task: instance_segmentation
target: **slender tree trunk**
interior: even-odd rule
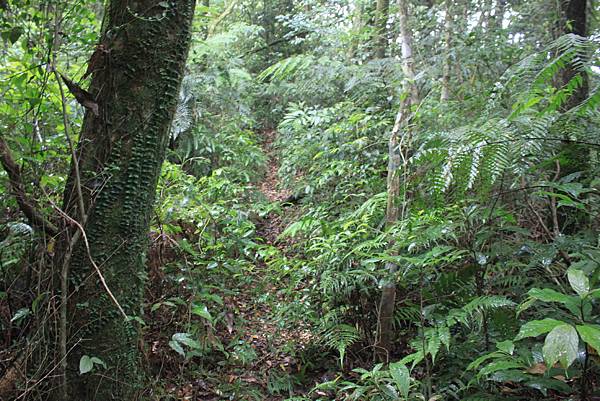
[[[495,5],[494,3],[493,9],[490,7],[489,11],[487,28],[488,32],[495,32],[502,28],[503,20],[504,15],[506,6],[506,0],[495,0]]]
[[[355,8],[352,15],[352,23],[350,43],[347,55],[348,60],[351,61],[355,56],[357,51],[361,44],[360,35],[363,29],[363,5],[361,1],[355,1]]]
[[[209,26],[208,30],[207,37],[209,37],[213,36],[215,32],[218,27],[233,11],[237,4],[237,0],[230,0],[225,9]]]
[[[381,59],[385,57],[388,42],[387,33],[387,23],[389,15],[389,0],[377,0],[376,6],[375,25],[376,30],[375,43],[375,58]]]
[[[84,225],[86,235],[74,245],[72,256],[67,243],[77,229],[73,227],[61,238],[62,252],[57,261],[60,267],[70,256],[70,277],[67,391],[69,401],[84,401],[133,400],[138,399],[144,375],[140,365],[138,345],[139,331],[134,319],[125,320],[101,282],[103,278],[125,313],[131,317],[141,316],[145,276],[145,259],[149,226],[157,181],[168,141],[169,128],[176,105],[178,92],[188,51],[195,0],[174,0],[167,2],[156,0],[112,0],[108,6],[106,24],[101,41],[103,48],[102,60],[95,69],[89,91],[98,108],[97,113],[87,110],[77,151],[80,176],[72,169],[65,189],[64,208],[70,217]],[[85,355],[101,359],[107,367],[96,366],[92,372],[79,375],[80,358]],[[81,222],[79,210],[83,202],[87,215],[86,221]],[[77,186],[82,188],[82,196],[78,195]]]
[[[406,199],[401,199],[401,174],[406,174],[407,162],[412,133],[408,125],[411,111],[411,105],[419,103],[418,91],[414,81],[415,77],[414,60],[412,54],[412,34],[408,27],[408,17],[407,0],[399,0],[399,21],[402,46],[402,65],[405,76],[404,91],[408,94],[401,102],[389,140],[388,147],[387,197],[386,214],[386,225],[388,229],[406,216]],[[392,262],[387,262],[385,266],[388,277],[384,282],[379,306],[378,323],[378,334],[375,346],[376,358],[387,363],[392,349],[393,335],[393,321],[396,297],[396,290],[395,277],[398,266]],[[388,244],[389,254],[393,256],[394,240],[390,239]],[[405,175],[403,182],[407,181]]]
[[[583,37],[587,37],[587,0],[561,0],[561,16],[562,32],[566,34],[575,34]],[[589,79],[586,71],[577,71],[571,64],[562,71],[561,84],[565,85],[573,79],[579,73],[583,79],[582,85],[576,89],[572,96],[567,101],[562,109],[567,110],[577,106],[587,98],[589,91]]]
[[[451,54],[453,21],[452,14],[452,0],[445,0],[444,36],[444,62],[442,70],[442,79],[440,100],[444,102],[448,101],[450,97],[450,87],[451,65]]]

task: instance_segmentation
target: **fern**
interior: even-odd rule
[[[497,106],[494,95],[490,100],[488,109],[480,121],[446,132],[429,133],[420,149],[411,158],[411,164],[422,165],[427,164],[431,166],[428,179],[434,193],[446,193],[463,194],[477,187],[483,190],[490,187],[508,171],[512,177],[518,177],[533,164],[548,157],[556,146],[548,146],[548,142],[557,144],[566,136],[574,139],[598,141],[594,138],[588,138],[598,133],[594,130],[586,129],[584,124],[575,120],[582,117],[587,118],[592,126],[598,121],[597,107],[600,102],[600,95],[597,87],[588,98],[577,107],[565,113],[559,113],[559,109],[583,83],[582,74],[591,66],[594,43],[589,39],[570,34],[559,38],[546,48],[528,57],[507,72],[503,78],[507,83],[505,90],[514,85],[525,85],[507,117],[501,115],[507,111],[492,109]],[[552,91],[556,76],[568,66],[578,72],[565,86]],[[560,130],[563,136],[550,135]],[[573,121],[565,125],[564,121]]]
[[[472,300],[461,308],[451,310],[448,315],[447,320],[448,325],[452,326],[457,323],[469,326],[474,319],[481,319],[482,312],[500,308],[513,307],[516,305],[513,301],[501,296],[481,296]]]
[[[335,324],[325,329],[322,334],[322,340],[324,345],[335,350],[339,353],[339,362],[342,369],[344,364],[346,351],[348,347],[360,340],[360,335],[358,331],[355,327],[345,324]]]
[[[281,81],[293,78],[297,73],[306,69],[313,64],[315,60],[313,56],[302,54],[304,55],[297,55],[281,60],[267,68],[258,75],[257,79],[260,81],[265,81],[269,79],[272,81]]]

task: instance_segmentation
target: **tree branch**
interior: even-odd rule
[[[30,198],[25,191],[20,167],[15,162],[8,146],[2,135],[0,135],[0,161],[9,178],[10,187],[20,209],[27,218],[31,226],[40,230],[51,236],[56,235],[59,231],[56,225],[45,218],[39,210],[35,200]]]
[[[237,0],[231,0],[222,14],[219,15],[216,20],[213,21],[208,28],[207,37],[211,37],[214,33],[219,24],[222,22],[230,15],[237,4]]]

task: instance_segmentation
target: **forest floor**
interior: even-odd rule
[[[298,388],[305,387],[295,379],[303,368],[301,360],[302,352],[310,342],[311,336],[309,327],[287,327],[278,313],[282,306],[286,304],[287,282],[275,279],[276,275],[263,257],[257,257],[253,267],[245,272],[243,279],[227,285],[235,286],[223,299],[223,310],[226,323],[214,327],[214,335],[223,346],[226,352],[211,356],[208,364],[202,363],[194,368],[176,363],[173,357],[174,352],[163,345],[160,354],[169,354],[170,369],[177,379],[165,384],[166,394],[179,400],[255,400],[278,401],[298,394]],[[281,209],[281,203],[290,196],[289,191],[281,188],[278,176],[279,163],[274,146],[277,133],[273,130],[263,131],[262,147],[268,159],[264,178],[255,186],[274,209],[256,223],[255,242],[272,251],[286,255],[292,245],[279,237],[286,225],[283,213],[293,213],[293,205]],[[190,370],[194,371],[195,379],[190,379]],[[161,343],[166,342],[164,336]]]
[[[260,260],[255,269],[251,273],[254,286],[241,287],[236,297],[229,306],[236,311],[238,319],[242,324],[234,329],[233,336],[239,335],[239,342],[251,346],[250,354],[255,353],[253,360],[241,372],[238,366],[230,365],[226,373],[227,379],[230,383],[240,380],[245,383],[254,384],[262,391],[260,399],[269,400],[280,400],[292,394],[282,394],[291,391],[293,383],[287,382],[299,367],[299,363],[293,356],[310,341],[310,331],[297,327],[285,327],[277,317],[276,308],[284,303],[285,283],[273,279],[264,260]],[[278,176],[279,163],[274,146],[277,133],[273,130],[263,131],[262,148],[268,158],[266,171],[263,179],[257,186],[270,204],[282,202],[290,196],[290,191],[281,188]],[[287,253],[289,244],[280,240],[279,236],[285,228],[285,224],[282,213],[273,210],[257,224],[256,241],[262,242],[266,245],[274,247],[283,254]],[[278,396],[272,393],[282,393]]]

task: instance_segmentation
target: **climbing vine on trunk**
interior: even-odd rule
[[[157,1],[149,0],[132,3],[125,0],[112,0],[107,8],[105,25],[89,91],[98,106],[98,113],[87,111],[76,154],[80,177],[73,167],[64,192],[64,208],[72,219],[79,220],[78,206],[81,202],[76,187],[80,184],[87,217],[84,227],[89,243],[89,250],[81,240],[74,245],[69,270],[69,314],[67,392],[69,400],[85,400],[134,399],[139,392],[144,377],[137,343],[145,277],[145,266],[148,231],[158,177],[168,141],[169,129],[176,105],[179,88],[188,51],[195,0]],[[107,370],[79,374],[80,361],[85,357],[98,358],[106,365]],[[106,283],[128,316],[124,318],[103,286],[93,263],[99,266]],[[71,252],[66,245],[77,228],[72,226],[62,237],[62,249],[59,259]]]

